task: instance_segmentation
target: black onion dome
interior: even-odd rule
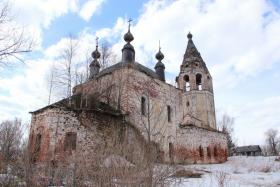
[[[192,39],[193,35],[189,32],[187,36],[188,39]]]
[[[99,51],[98,52],[98,48],[96,48],[96,49],[93,53],[92,51],[92,56],[95,60],[96,59],[100,58],[101,55]]]
[[[129,29],[128,32],[123,36],[125,37],[123,37],[125,41],[129,43],[130,42],[134,40],[134,38]]]
[[[161,51],[160,49],[157,54],[155,56],[157,60],[162,61],[160,60],[164,59],[164,56],[162,52]]]

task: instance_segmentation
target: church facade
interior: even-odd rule
[[[100,71],[98,45],[92,54],[93,60],[90,66],[90,77],[86,82],[73,88],[73,96],[33,112],[32,117],[29,141],[29,147],[32,157],[32,161],[39,169],[49,165],[57,166],[61,163],[67,163],[70,158],[83,158],[84,161],[98,158],[102,159],[98,153],[102,152],[103,159],[111,155],[118,155],[135,164],[141,163],[146,154],[146,150],[151,144],[155,162],[187,164],[194,163],[220,163],[227,160],[227,141],[225,135],[217,130],[216,123],[212,78],[205,63],[193,42],[192,36],[189,32],[187,47],[180,67],[180,71],[176,79],[176,87],[165,82],[165,75],[164,56],[160,48],[156,56],[155,70],[150,69],[135,61],[135,51],[132,42],[134,38],[129,28],[128,32],[124,35],[125,44],[122,50],[122,61]]]

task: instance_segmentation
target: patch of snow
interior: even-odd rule
[[[191,170],[204,173],[203,174],[202,178],[190,178],[186,179],[180,184],[174,184],[174,186],[183,187],[220,187],[218,186],[230,187],[276,187],[280,186],[280,162],[275,161],[275,157],[261,157],[263,156],[253,157],[239,156],[237,157],[229,157],[228,161],[224,163],[220,164],[198,165],[192,165],[182,166],[187,170]]]

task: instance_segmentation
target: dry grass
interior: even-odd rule
[[[260,167],[259,171],[262,172],[267,173],[272,171],[272,166],[270,165],[265,165],[261,167]]]
[[[183,169],[183,170],[176,171],[172,176],[172,177],[181,178],[201,178],[202,174],[203,173],[197,173],[192,171],[188,171]]]
[[[223,171],[219,171],[215,173],[214,172],[214,176],[217,181],[219,187],[224,187],[227,183],[229,180],[229,175]]]

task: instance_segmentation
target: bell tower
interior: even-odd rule
[[[200,126],[202,127],[216,129],[216,124],[215,111],[213,90],[212,79],[207,67],[196,47],[193,42],[191,33],[187,34],[188,42],[186,50],[183,59],[183,61],[180,67],[180,72],[178,77],[176,77],[176,81],[178,88],[184,91],[183,107],[184,105],[184,116],[188,115],[187,116],[192,119],[192,125]]]

